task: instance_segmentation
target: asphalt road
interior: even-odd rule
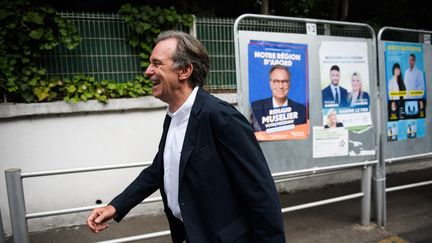
[[[386,227],[382,228],[373,223],[368,226],[360,226],[360,199],[355,199],[293,212],[285,213],[284,220],[287,242],[305,243],[314,242],[357,242],[400,243],[404,242],[419,243],[432,243],[432,185],[387,193],[387,200],[388,206]],[[74,227],[51,230],[46,232],[32,233],[30,237],[32,242],[48,243],[53,242],[77,242],[81,243],[99,241],[148,233],[168,229],[168,225],[164,215],[132,217],[118,223],[113,222],[108,230],[99,234],[93,234],[83,225]],[[360,188],[360,181],[350,183],[328,186],[318,189],[280,194],[281,206],[286,207],[347,194],[359,192]],[[432,169],[388,175],[387,182],[389,186],[428,180],[432,180]],[[161,243],[170,242],[170,238],[166,236],[147,240],[139,241],[149,243]],[[5,242],[13,242],[10,238]]]

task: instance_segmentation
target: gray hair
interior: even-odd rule
[[[187,67],[192,64],[193,70],[189,80],[189,82],[194,88],[197,84],[199,86],[203,86],[206,77],[209,71],[210,65],[210,59],[206,49],[200,41],[194,37],[186,33],[179,31],[170,30],[161,32],[156,40],[156,44],[164,40],[173,38],[177,40],[177,46],[172,57],[171,57],[174,63],[174,68],[178,69],[182,69]]]

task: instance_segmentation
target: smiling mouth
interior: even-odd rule
[[[160,81],[158,80],[151,80],[151,81],[153,85],[153,87],[154,87],[160,84]]]

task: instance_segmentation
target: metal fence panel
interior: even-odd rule
[[[124,82],[132,79],[138,74],[142,72],[140,66],[139,54],[136,48],[132,48],[129,44],[127,40],[130,30],[120,15],[116,14],[84,13],[60,13],[60,15],[76,26],[82,39],[77,48],[73,50],[68,50],[61,45],[49,52],[41,58],[41,66],[46,68],[49,77],[71,78],[75,74],[84,74],[94,76],[96,80],[115,80],[119,82]]]
[[[80,44],[75,50],[68,50],[63,46],[59,46],[40,58],[40,66],[46,68],[49,77],[70,78],[77,74],[82,74],[94,76],[96,80],[114,80],[118,82],[126,82],[144,71],[140,66],[139,53],[137,49],[130,46],[128,40],[130,29],[119,14],[94,13],[58,13],[76,26],[82,39]],[[204,45],[208,50],[211,60],[210,74],[206,83],[206,88],[213,92],[236,91],[235,59],[234,54],[233,29],[234,19],[224,18],[196,18],[195,27],[197,38],[202,41]]]
[[[210,76],[207,78],[206,87],[213,92],[228,91],[236,91],[235,57],[233,31],[233,27],[235,19],[229,18],[197,18],[196,21],[197,37],[204,45],[208,50],[211,60]]]

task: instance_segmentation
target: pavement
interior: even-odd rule
[[[369,226],[360,226],[360,199],[354,199],[345,201],[287,213],[284,214],[285,231],[287,242],[303,243],[316,242],[331,243],[335,242],[374,243],[432,243],[432,185],[387,193],[387,226],[379,227],[372,222]],[[110,228],[103,232],[98,234],[91,233],[85,225],[51,230],[44,232],[30,233],[31,242],[51,243],[64,242],[77,242],[81,243],[107,240],[164,230],[168,230],[168,224],[164,215],[129,217],[119,223],[112,222]],[[281,203],[283,207],[293,206],[304,203],[360,192],[360,181],[349,183],[326,186],[321,188],[280,194]],[[432,180],[432,168],[423,170],[392,174],[387,177],[387,185],[392,186],[423,181]],[[163,243],[170,242],[169,236],[137,241],[148,243]],[[12,239],[6,239],[7,243],[13,242]]]

